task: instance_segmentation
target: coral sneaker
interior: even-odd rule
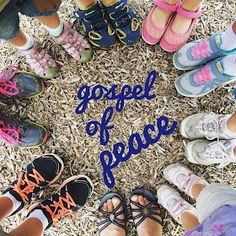
[[[61,36],[54,38],[56,42],[60,44],[72,57],[80,62],[85,62],[91,59],[92,55],[92,50],[89,44],[86,39],[75,30],[72,29],[70,24],[68,22],[64,21],[64,30]]]
[[[56,76],[57,72],[57,69],[55,61],[52,58],[45,49],[40,48],[38,42],[36,42],[32,48],[28,50],[22,51],[21,52],[26,58],[26,60],[27,62],[35,73],[42,78],[47,79],[51,79]]]
[[[8,144],[17,147],[24,147],[31,148],[40,146],[45,143],[48,137],[48,131],[44,127],[29,120],[21,120],[14,117],[8,117],[2,114],[0,114],[0,139],[1,139]]]
[[[230,83],[236,81],[236,76],[226,74],[224,71],[223,60],[226,57],[222,57],[224,58],[217,59],[211,62],[210,62],[204,66],[196,69],[187,73],[186,73],[178,78],[175,82],[175,86],[177,91],[182,95],[188,97],[201,97],[209,93],[219,87]]]
[[[178,3],[175,5],[170,5],[166,3],[162,0],[155,0],[154,2],[155,4],[145,20],[142,27],[142,37],[145,42],[152,45],[158,43],[161,39],[167,28],[173,16],[177,9]],[[167,22],[165,27],[163,28],[161,28],[157,27],[153,21],[153,14],[156,8],[158,8],[167,11],[172,12]],[[155,34],[155,38],[154,36],[150,35],[149,31],[153,32],[153,35]]]
[[[185,213],[189,213],[195,216],[197,216],[197,213],[195,208],[190,204],[184,200],[176,190],[166,185],[164,185],[160,187],[157,192],[158,200],[159,204],[161,204],[170,214],[177,222],[181,224],[181,216]]]
[[[172,25],[175,19],[175,17],[173,17],[164,35],[161,40],[160,44],[163,50],[167,51],[168,52],[173,52],[180,48],[186,43],[189,38],[191,34],[193,29],[202,13],[201,9],[201,5],[199,8],[196,12],[191,12],[184,9],[183,9],[180,4],[177,8],[176,12],[182,16],[188,18],[192,20],[192,22],[188,30],[185,34],[176,34],[172,29]]]
[[[12,186],[11,186],[2,194],[13,196],[21,205],[10,215],[13,215],[18,212],[24,207],[31,202],[32,195],[39,193],[43,189],[51,185],[58,179],[62,172],[64,167],[63,161],[57,155],[53,154],[46,154],[37,158],[27,165],[27,167],[20,174],[19,179],[13,182]]]
[[[205,140],[199,139],[201,140],[195,140],[191,142],[188,143],[185,148],[185,155],[189,162],[196,164],[204,165],[208,165],[219,164],[219,168],[222,168],[226,166],[231,163],[235,163],[236,161],[236,157],[234,153],[234,149],[236,148],[236,139],[228,140],[223,140],[212,142]]]
[[[226,51],[221,49],[222,40],[221,37],[221,33],[216,33],[211,36],[207,39],[202,39],[193,41],[185,45],[173,55],[173,62],[175,67],[180,70],[191,70],[200,65],[201,66],[213,60],[236,52],[236,49],[230,51]]]
[[[66,180],[61,186],[58,191],[50,196],[40,204],[36,206],[30,211],[29,216],[37,210],[41,210],[46,217],[48,221],[47,230],[53,223],[57,223],[63,216],[66,216],[76,210],[80,207],[84,206],[87,200],[91,195],[93,191],[93,184],[90,178],[86,176],[80,175],[82,176],[74,176]]]
[[[2,74],[0,76],[0,100],[13,99],[18,99],[31,98],[40,95],[44,92],[45,86],[44,81],[37,76],[32,73],[21,71],[20,71],[19,67],[15,66],[12,66]]]

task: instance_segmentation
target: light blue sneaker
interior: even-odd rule
[[[220,47],[222,43],[221,34],[219,31],[218,33],[214,34],[207,39],[196,40],[189,43],[184,46],[174,54],[173,58],[173,62],[175,67],[180,70],[191,70],[200,65],[201,66],[213,60],[236,52],[236,47],[234,50],[226,51],[221,49]]]
[[[230,83],[236,81],[236,76],[229,75],[225,73],[224,72],[223,62],[223,58],[220,58],[208,63],[204,66],[194,70],[186,73],[181,76],[176,80],[175,85],[178,92],[179,93],[184,96],[189,97],[200,97],[205,95],[209,93],[219,87]]]

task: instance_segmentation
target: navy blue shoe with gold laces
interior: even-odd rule
[[[107,15],[108,19],[116,33],[116,34],[120,41],[124,44],[131,45],[135,43],[140,39],[141,29],[139,21],[137,16],[127,3],[127,0],[116,0],[118,1],[114,4],[110,6],[105,6],[104,4],[104,9]]]
[[[102,48],[108,48],[115,44],[116,36],[114,31],[112,28],[111,24],[105,19],[105,15],[99,2],[95,2],[95,4],[88,8],[89,9],[83,10],[78,8],[74,13],[75,17],[80,19],[80,21],[87,36],[92,45]]]

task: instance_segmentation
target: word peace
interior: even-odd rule
[[[125,146],[121,141],[113,145],[113,154],[107,150],[103,151],[100,155],[100,161],[102,165],[103,169],[103,176],[105,184],[110,188],[113,188],[115,185],[115,179],[113,174],[112,169],[116,168],[119,164],[128,160],[132,155],[136,155],[140,153],[142,149],[146,149],[152,144],[157,143],[160,139],[162,135],[166,136],[171,135],[175,130],[178,124],[174,121],[169,129],[169,119],[165,116],[161,116],[156,122],[157,131],[154,139],[150,132],[155,132],[155,127],[150,124],[146,125],[143,131],[143,135],[146,141],[143,141],[141,137],[138,133],[131,134],[128,140],[128,149],[125,155]],[[113,157],[114,154],[114,159]]]
[[[115,104],[116,111],[120,112],[121,111],[123,110],[125,104],[125,100],[129,100],[133,99],[137,100],[141,100],[145,98],[149,100],[153,99],[157,95],[153,94],[150,94],[152,88],[154,84],[157,77],[156,71],[154,69],[149,75],[145,83],[144,89],[140,84],[135,85],[133,88],[129,85],[125,85],[121,88],[120,93],[116,94],[117,86],[118,85],[114,85],[109,89],[102,85],[96,85],[91,88],[90,86],[85,85],[81,87],[77,93],[77,96],[80,101],[81,99],[81,103],[77,106],[76,111],[77,114],[81,114],[84,113],[87,108],[88,104],[91,100],[93,100],[97,101],[103,98],[109,100],[116,100],[116,106]]]

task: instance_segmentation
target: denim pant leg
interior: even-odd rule
[[[0,13],[0,39],[7,40],[13,39],[16,38],[20,28],[19,27],[19,22],[18,9],[15,5],[15,1],[10,1],[10,2]]]

